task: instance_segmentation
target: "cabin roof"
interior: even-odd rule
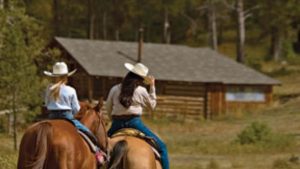
[[[150,68],[150,74],[154,75],[159,80],[180,81],[193,82],[214,83],[237,84],[262,85],[275,85],[280,84],[280,82],[242,64],[238,63],[230,58],[219,53],[209,48],[196,48],[180,45],[159,44],[151,43],[144,43],[143,46],[142,62]],[[97,76],[123,77],[127,72],[123,65],[125,62],[136,63],[137,57],[137,50],[138,44],[134,42],[111,41],[76,39],[56,37],[55,41],[73,57],[90,75]]]

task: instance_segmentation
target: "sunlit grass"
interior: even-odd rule
[[[167,144],[170,155],[171,169],[210,169],[214,168],[225,169],[275,169],[286,166],[292,169],[300,169],[299,162],[291,162],[292,157],[300,158],[300,86],[300,67],[293,65],[288,65],[287,72],[276,72],[276,70],[280,70],[281,63],[270,63],[263,64],[262,70],[265,72],[275,72],[274,76],[282,82],[282,85],[274,88],[275,99],[272,105],[262,108],[254,110],[241,111],[237,113],[230,113],[208,121],[199,118],[195,119],[185,119],[182,117],[164,117],[156,116],[152,119],[148,118],[144,118],[145,124],[154,131],[158,133]],[[254,121],[258,121],[264,123],[270,127],[273,133],[278,135],[275,141],[265,144],[260,144],[240,145],[235,142],[237,136],[243,129]],[[0,133],[0,169],[15,169],[17,161],[17,152],[13,150],[13,143],[11,137]]]
[[[11,137],[3,134],[0,134],[0,169],[16,169],[17,167],[17,160],[18,152],[13,149],[13,142]]]

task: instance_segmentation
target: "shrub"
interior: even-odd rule
[[[209,165],[208,163],[207,169],[219,169],[220,167],[219,163],[215,160],[213,158],[211,161],[210,159]]]
[[[271,130],[266,124],[258,122],[254,122],[249,126],[247,126],[239,135],[238,133],[237,139],[236,141],[240,144],[244,145],[245,144],[254,144],[268,141],[272,137]]]
[[[272,169],[292,169],[292,167],[289,163],[289,162],[283,159],[278,159],[274,161],[273,164]]]

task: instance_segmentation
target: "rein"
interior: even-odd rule
[[[97,113],[97,111],[95,111],[99,121],[96,123],[98,124],[96,128],[96,133],[97,131],[96,135],[100,135],[99,133],[101,125],[104,130],[105,136],[104,134],[105,138],[105,147],[100,147],[100,151],[101,155],[102,155],[106,158],[105,159],[104,163],[107,163],[109,159],[108,146],[109,142],[108,141],[108,137],[106,132],[104,123],[102,119],[103,119],[103,113],[101,112]]]

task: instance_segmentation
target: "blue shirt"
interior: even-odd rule
[[[51,85],[47,88],[46,92],[45,101],[46,106],[48,110],[68,110],[72,112],[72,114],[76,114],[79,111],[80,107],[75,89],[69,86],[63,84],[63,85],[60,86],[59,100],[54,100],[54,98],[51,98],[49,94],[50,94],[50,89]]]

